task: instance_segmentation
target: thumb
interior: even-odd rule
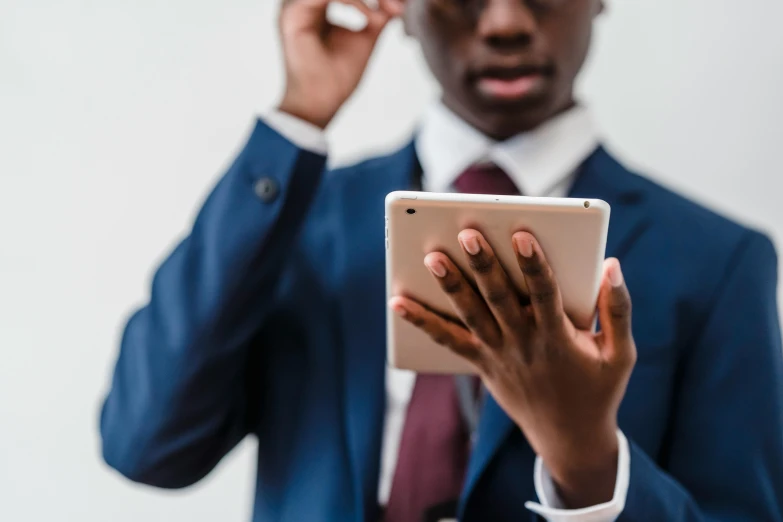
[[[603,348],[605,357],[611,361],[635,361],[636,355],[636,349],[632,334],[632,305],[630,295],[626,285],[619,261],[613,257],[604,261],[604,274],[602,280],[598,303],[599,319],[605,342]]]

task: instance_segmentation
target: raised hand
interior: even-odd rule
[[[391,18],[401,13],[401,3],[394,0],[382,0],[377,9],[370,8],[361,0],[337,0],[341,3],[355,7],[367,18],[366,26],[361,31],[353,31],[330,23],[327,19],[327,8],[331,0],[286,0],[282,7],[279,22],[286,69],[286,90],[279,109],[313,124],[321,128],[325,128],[358,85],[380,34]]]

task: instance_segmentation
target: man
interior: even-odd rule
[[[150,302],[129,320],[101,421],[106,462],[133,480],[165,488],[185,487],[200,480],[248,433],[260,439],[254,520],[333,521],[420,520],[517,521],[540,516],[551,521],[719,521],[783,520],[783,365],[776,299],[776,254],[768,239],[703,209],[624,169],[599,146],[586,110],[574,103],[573,84],[588,51],[593,19],[603,10],[601,0],[385,0],[374,10],[357,0],[342,0],[365,13],[368,27],[356,33],[327,23],[325,0],[291,0],[282,9],[281,24],[288,84],[280,109],[259,122],[243,151],[205,203],[190,234],[157,271]],[[433,252],[423,260],[448,295],[462,323],[453,322],[400,295],[385,304],[383,198],[389,191],[414,187],[435,191],[516,192],[537,196],[597,197],[612,204],[608,254],[598,305],[601,334],[578,331],[563,312],[557,282],[535,237],[521,231],[510,237],[532,294],[526,307],[511,290],[490,246],[477,230],[463,230],[459,238],[478,283],[474,289],[445,254]],[[399,152],[336,171],[327,171],[322,132],[357,86],[381,30],[395,16],[402,16],[408,33],[420,42],[426,61],[443,88],[442,101],[427,114],[413,143]],[[454,381],[385,370],[385,305],[479,366],[487,395],[467,454],[443,457],[441,451],[467,431],[458,419]]]

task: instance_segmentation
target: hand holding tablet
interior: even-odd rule
[[[445,318],[462,323],[451,299],[457,293],[442,289],[433,273],[424,263],[425,258],[452,263],[452,268],[463,275],[467,284],[475,289],[476,281],[475,273],[484,269],[468,257],[459,238],[466,231],[476,231],[492,249],[500,269],[509,280],[514,300],[525,302],[529,294],[525,276],[520,268],[511,236],[525,230],[537,238],[556,277],[564,309],[577,327],[590,330],[594,324],[596,302],[601,280],[610,210],[605,202],[598,200],[410,192],[392,192],[386,199],[387,233],[387,297],[403,296],[412,299]],[[476,368],[469,361],[436,342],[422,330],[389,310],[388,315],[388,359],[392,366],[428,373],[476,373]]]
[[[541,457],[566,504],[578,509],[612,500],[621,458],[620,446],[626,443],[617,426],[617,413],[637,357],[631,329],[631,300],[617,259],[603,260],[608,221],[608,206],[600,201],[430,194],[420,196],[408,193],[387,198],[389,253],[388,261],[390,358],[393,365],[423,372],[454,373],[476,371],[492,397],[522,431],[536,454]],[[403,217],[428,216],[414,227]],[[594,331],[596,299],[601,332]]]

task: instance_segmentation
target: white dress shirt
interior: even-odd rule
[[[415,149],[423,171],[423,190],[435,192],[453,192],[453,183],[467,168],[477,163],[492,162],[504,170],[524,195],[531,196],[563,197],[568,193],[578,168],[599,144],[598,133],[588,110],[582,106],[577,106],[550,120],[533,131],[521,134],[502,142],[493,141],[466,123],[441,104],[435,104],[426,112],[415,140]],[[619,451],[617,477],[612,501],[583,509],[567,510],[558,496],[553,482],[541,459],[537,457],[534,472],[534,484],[540,503],[527,502],[526,507],[551,522],[610,522],[615,520],[623,510],[627,494],[630,470],[630,455],[627,441],[622,433],[618,431]],[[378,498],[380,504],[385,505],[389,498],[407,409],[415,381],[415,373],[388,367],[386,377],[387,399]],[[301,147],[318,153],[327,154],[327,145],[324,133],[318,128],[287,114],[272,111],[263,120],[289,140]]]

